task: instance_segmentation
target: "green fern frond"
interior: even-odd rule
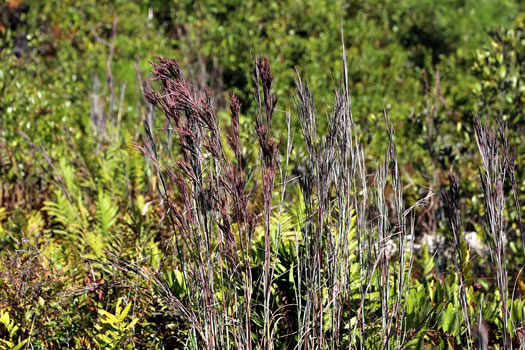
[[[0,323],[4,326],[7,331],[8,339],[0,338],[0,350],[18,350],[22,348],[28,341],[28,339],[25,339],[16,343],[14,339],[17,331],[18,331],[19,327],[15,322],[15,321],[11,319],[9,314],[7,311],[1,310],[0,313]]]
[[[119,298],[117,301],[115,313],[112,313],[101,309],[100,312],[101,316],[99,324],[95,325],[95,329],[99,332],[96,336],[96,340],[102,348],[113,349],[122,349],[125,341],[128,338],[133,334],[133,330],[139,319],[137,318],[133,318],[128,323],[127,319],[133,303],[128,303],[126,307],[122,308],[121,306],[123,299]]]
[[[78,212],[77,208],[72,205],[65,196],[62,191],[56,190],[55,195],[56,199],[55,202],[49,201],[44,201],[44,210],[52,217],[54,222],[59,224],[63,227],[63,231],[67,232],[71,234],[81,234],[84,224],[81,219]]]
[[[119,209],[117,205],[113,202],[110,196],[108,196],[102,189],[98,191],[98,196],[96,202],[96,217],[99,229],[106,236],[110,234],[110,230],[117,222],[118,216],[117,216]]]
[[[65,196],[62,191],[56,189],[55,194],[56,199],[55,202],[49,201],[44,202],[44,206],[43,210],[51,217],[54,225],[50,232],[59,237],[63,240],[65,246],[67,245],[66,242],[70,242],[76,251],[77,250],[82,255],[86,247],[84,234],[88,230],[89,222],[89,213],[82,203],[81,198],[77,201],[78,205],[74,206]]]

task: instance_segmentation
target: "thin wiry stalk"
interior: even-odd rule
[[[251,251],[251,237],[253,233],[255,216],[248,209],[246,196],[244,193],[245,184],[242,163],[240,137],[240,126],[239,122],[240,102],[236,97],[232,96],[230,107],[232,124],[232,134],[227,136],[228,142],[234,151],[235,155],[236,163],[228,173],[228,182],[233,185],[230,189],[233,197],[235,212],[235,217],[239,233],[241,253],[241,257],[245,275],[244,282],[245,318],[245,330],[243,334],[239,334],[239,337],[245,339],[244,343],[248,349],[252,349],[251,334],[251,301],[252,289],[251,260],[249,252]],[[237,297],[234,304],[238,303]]]
[[[508,298],[508,281],[507,272],[505,264],[506,250],[506,239],[504,229],[505,194],[503,188],[507,170],[500,149],[498,142],[497,131],[483,125],[478,117],[475,118],[475,126],[476,138],[483,166],[479,171],[485,203],[486,234],[488,235],[488,239],[491,256],[496,274],[497,287],[500,295],[503,335],[503,349],[512,349],[512,340],[509,333],[508,326],[509,319]]]
[[[503,159],[509,178],[512,188],[513,197],[516,211],[517,211],[518,225],[520,232],[521,239],[522,245],[523,256],[525,256],[525,238],[521,216],[521,207],[519,201],[517,180],[516,177],[515,161],[516,157],[516,150],[514,146],[511,150],[508,144],[507,131],[507,126],[505,122],[498,116],[497,121],[498,129],[500,137],[500,142],[502,146]]]
[[[273,139],[269,134],[275,109],[277,103],[277,99],[272,91],[273,78],[268,60],[258,57],[256,61],[254,73],[254,79],[257,87],[256,100],[258,108],[258,114],[256,120],[255,128],[259,142],[263,173],[262,177],[263,185],[264,217],[265,226],[264,269],[263,277],[264,291],[264,326],[262,343],[264,349],[271,349],[271,344],[270,301],[271,293],[272,275],[270,269],[272,244],[270,230],[270,219],[272,208],[272,196],[276,171],[278,163],[277,157],[279,149],[280,143]],[[262,100],[261,97],[261,87],[262,89]]]
[[[272,243],[272,257],[273,261],[270,273],[270,284],[273,284],[275,271],[278,260],[277,256],[282,236],[282,215],[285,203],[286,190],[288,183],[288,175],[287,171],[288,169],[293,142],[293,136],[291,136],[290,117],[291,119],[290,113],[287,113],[287,144],[284,170],[280,165],[281,193],[281,197],[279,205],[278,222],[277,232]],[[273,326],[270,339],[273,339],[273,335],[279,321],[272,321]],[[273,320],[278,314],[278,309],[272,316]]]
[[[448,221],[449,230],[452,232],[454,245],[453,245],[455,253],[453,256],[454,267],[459,281],[459,298],[462,309],[463,315],[467,330],[467,348],[471,348],[473,342],[470,318],[468,308],[468,302],[465,281],[463,274],[463,270],[466,262],[461,248],[462,246],[462,239],[460,225],[459,194],[458,182],[456,177],[453,173],[449,173],[449,190],[442,195],[445,207],[445,211]]]
[[[377,237],[377,245],[373,245],[375,249],[381,248],[377,254],[377,258],[379,262],[379,280],[381,301],[382,319],[382,326],[385,331],[383,335],[383,340],[386,346],[386,336],[389,325],[389,311],[390,289],[389,277],[390,273],[387,256],[384,247],[386,247],[386,242],[390,239],[389,226],[389,216],[385,196],[385,191],[387,180],[388,156],[383,164],[376,173],[377,199],[378,218]],[[362,312],[364,315],[364,310]]]

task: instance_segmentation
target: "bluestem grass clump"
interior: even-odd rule
[[[509,331],[509,327],[512,320],[510,313],[512,302],[509,295],[508,276],[506,265],[507,245],[508,240],[505,225],[505,206],[507,201],[504,189],[505,181],[510,178],[516,210],[520,216],[520,205],[518,200],[513,151],[509,149],[507,138],[507,129],[504,122],[498,117],[496,128],[483,124],[478,116],[475,120],[476,139],[482,163],[479,172],[484,197],[486,233],[491,258],[496,276],[497,288],[499,294],[502,324],[503,344],[503,349],[512,349],[512,337]],[[518,221],[522,242],[524,241],[521,217]]]
[[[345,77],[336,92],[327,121],[327,135],[320,135],[313,95],[305,78],[298,73],[295,104],[305,148],[305,162],[297,162],[295,171],[299,185],[291,192],[292,182],[288,174],[293,143],[288,112],[286,138],[276,138],[272,127],[278,100],[273,91],[273,76],[267,59],[256,57],[254,68],[256,110],[253,128],[260,152],[258,165],[246,164],[241,143],[240,101],[231,96],[229,133],[222,133],[209,91],[196,89],[184,76],[176,61],[159,58],[153,65],[153,78],[159,81],[159,90],[147,89],[144,98],[163,112],[170,128],[175,133],[179,149],[174,167],[165,166],[157,153],[151,124],[147,122],[146,129],[151,151],[143,150],[157,168],[162,198],[172,222],[174,250],[184,293],[175,294],[160,274],[149,274],[128,262],[118,262],[152,282],[161,297],[188,329],[186,347],[215,349],[340,348],[366,349],[371,344],[381,344],[384,349],[397,349],[411,346],[429,321],[437,322],[454,305],[442,294],[427,302],[424,317],[414,316],[414,271],[417,209],[428,204],[434,195],[433,191],[410,207],[405,202],[393,125],[385,110],[385,120],[388,146],[383,160],[371,177],[353,117],[345,64]],[[476,131],[484,172],[480,171],[485,198],[487,223],[505,330],[510,319],[505,257],[503,219],[505,175],[514,171],[513,158],[500,125],[501,151],[495,133],[477,122]],[[458,323],[464,330],[457,338],[462,347],[472,348],[474,340],[465,268],[469,261],[461,231],[458,181],[451,173],[449,189],[442,196],[454,250],[453,265],[457,277]],[[511,338],[507,331],[504,336],[505,348],[510,346]],[[516,182],[511,180],[518,209]],[[290,221],[292,226],[285,232],[283,225]],[[290,219],[292,208],[297,217]],[[297,196],[288,202],[290,193]]]
[[[452,256],[454,268],[459,282],[459,291],[458,293],[467,332],[467,338],[465,346],[470,349],[472,345],[472,331],[469,310],[469,306],[467,298],[466,285],[465,279],[463,271],[466,265],[466,258],[463,247],[465,243],[463,241],[460,222],[461,218],[460,214],[459,193],[459,188],[457,178],[454,173],[449,173],[449,191],[443,192],[442,196],[445,208],[445,214],[448,220],[448,226],[453,238],[453,256]]]
[[[211,349],[249,346],[251,342],[251,276],[249,256],[238,252],[250,252],[255,216],[249,209],[244,190],[238,121],[240,104],[236,98],[232,98],[231,106],[233,133],[228,139],[236,155],[236,164],[232,164],[226,157],[220,135],[219,124],[213,108],[210,94],[206,91],[198,91],[185,79],[176,61],[159,58],[159,63],[154,63],[154,79],[160,80],[161,91],[148,90],[144,97],[165,114],[171,127],[177,132],[182,158],[176,161],[176,170],[167,172],[178,191],[182,206],[175,205],[166,197],[167,205],[174,218],[174,232],[181,245],[178,249],[181,253],[180,257],[190,309],[195,311],[190,320],[193,334],[193,342]],[[232,284],[240,274],[245,284],[243,294]],[[237,237],[232,233],[234,223]]]
[[[233,95],[230,102],[231,127],[226,139],[233,152],[233,159],[229,159],[222,143],[221,132],[210,94],[195,88],[186,80],[176,61],[159,58],[154,67],[153,77],[160,82],[160,90],[146,90],[144,98],[164,113],[168,123],[177,135],[181,153],[174,169],[164,168],[156,154],[148,154],[157,166],[161,179],[163,199],[173,220],[174,239],[186,291],[183,299],[172,294],[159,277],[147,277],[158,286],[174,313],[186,319],[191,328],[189,344],[211,348],[274,348],[278,342],[298,349],[352,347],[365,348],[370,338],[382,342],[387,349],[405,346],[418,332],[408,332],[405,314],[414,255],[414,229],[413,210],[426,202],[421,201],[405,211],[392,124],[386,115],[389,147],[383,164],[376,174],[377,189],[369,188],[364,154],[353,119],[347,78],[336,92],[332,110],[328,118],[328,134],[319,136],[312,94],[305,79],[298,74],[295,104],[306,149],[307,161],[298,169],[301,199],[304,207],[295,228],[295,259],[287,272],[293,280],[293,295],[284,304],[276,299],[275,289],[283,277],[276,272],[281,261],[282,223],[288,179],[287,170],[292,147],[289,116],[285,157],[280,154],[282,140],[274,139],[271,129],[278,100],[272,91],[273,78],[268,60],[257,57],[254,67],[255,96],[257,107],[255,130],[259,146],[262,199],[262,212],[256,212],[255,198],[247,195],[247,183],[240,140],[240,101]],[[370,312],[374,293],[380,294],[382,333],[370,332],[369,327],[376,322],[376,316]],[[386,194],[387,185],[393,189],[393,217],[389,216]],[[179,198],[176,205],[164,185],[170,179]],[[260,225],[262,229],[262,246],[256,247],[254,233]],[[253,266],[259,247],[263,252],[260,271]],[[288,334],[277,339],[280,324],[287,324]],[[156,150],[150,125],[146,125],[152,150]],[[370,206],[369,195],[377,195],[377,206]],[[275,194],[280,192],[281,201],[275,206]],[[274,186],[279,179],[282,188]],[[277,217],[278,227],[271,221]],[[379,215],[371,220],[376,209]]]

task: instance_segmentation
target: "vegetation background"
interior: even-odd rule
[[[525,348],[523,267],[525,261],[520,206],[525,200],[524,144],[525,12],[524,2],[507,0],[257,1],[221,0],[185,1],[1,0],[0,15],[0,349],[195,348]],[[186,96],[191,103],[177,97],[172,101],[186,116],[206,111],[197,132],[161,106],[169,94]],[[217,208],[197,195],[213,189],[221,194],[221,183],[232,188]],[[348,158],[337,153],[346,146],[337,129],[354,136],[357,147]],[[178,145],[194,142],[210,142],[196,160]],[[337,107],[351,108],[340,96],[351,94],[352,124],[341,123]],[[191,161],[204,163],[200,185],[183,165]],[[361,178],[344,170],[351,160],[363,165]],[[196,211],[188,228],[173,214]],[[331,182],[324,184],[318,165],[327,160]],[[224,225],[229,226],[234,248],[223,248]],[[256,57],[267,57],[274,78],[265,75],[267,65]],[[190,194],[185,198],[180,179],[187,181]],[[184,79],[168,69],[183,68]],[[156,56],[175,58],[178,62],[155,60]],[[276,154],[264,153],[282,141]],[[268,82],[278,102],[265,89]],[[336,181],[347,177],[351,187]],[[203,242],[199,227],[209,235]],[[306,267],[314,261],[314,275]]]

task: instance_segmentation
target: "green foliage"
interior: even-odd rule
[[[99,323],[95,327],[98,332],[96,336],[100,347],[106,349],[132,349],[133,345],[129,342],[129,338],[133,335],[134,328],[139,319],[131,317],[131,320],[127,320],[132,305],[129,301],[126,307],[122,308],[123,299],[119,298],[116,303],[114,314],[104,310],[100,310],[101,317]]]
[[[1,310],[0,313],[0,322],[5,328],[7,332],[7,336],[4,338],[0,338],[0,349],[5,350],[17,350],[21,349],[27,343],[29,339],[25,339],[21,341],[16,341],[15,338],[19,326],[16,325],[14,320],[11,320],[8,312]]]
[[[523,82],[524,71],[523,54],[523,40],[525,40],[525,29],[522,17],[510,28],[501,28],[492,32],[490,45],[478,50],[474,70],[479,79],[474,91],[480,102],[479,109],[481,113],[496,116],[501,115],[504,119],[509,120],[512,124],[521,125],[522,113],[521,109],[525,98],[525,86]]]

